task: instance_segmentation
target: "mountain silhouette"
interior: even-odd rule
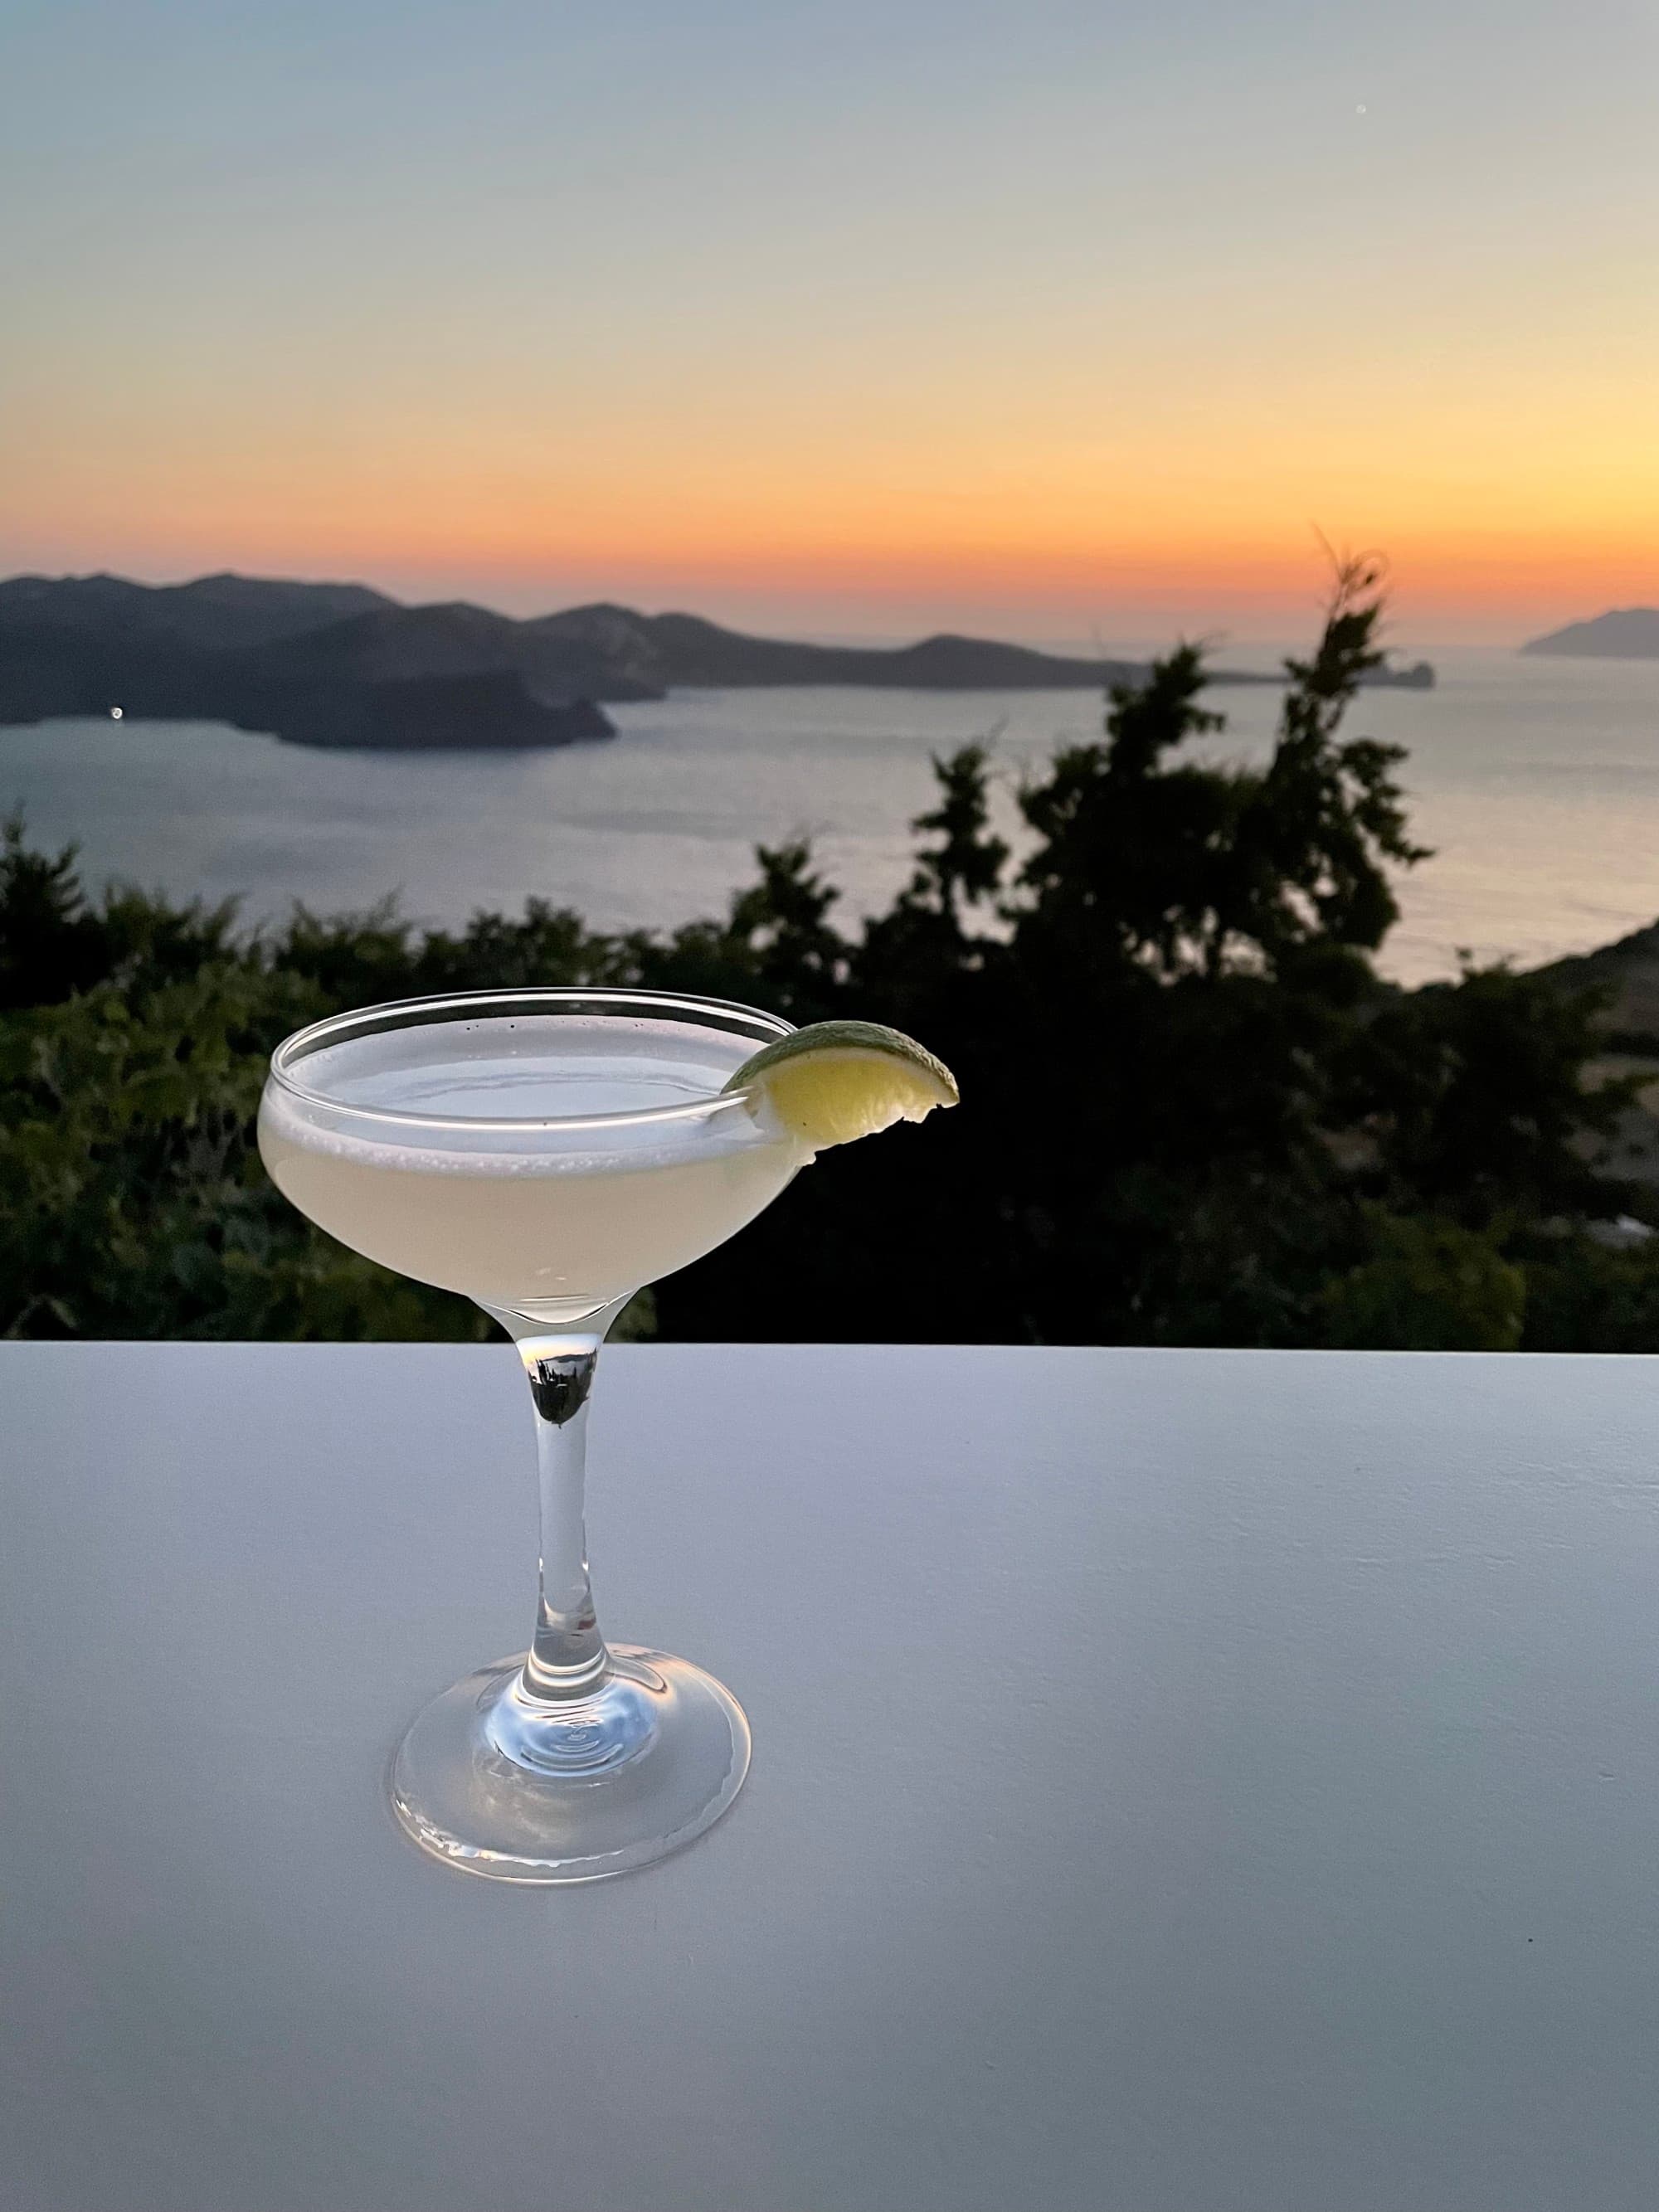
[[[1609,611],[1596,617],[1575,623],[1526,643],[1519,649],[1523,654],[1621,658],[1659,658],[1659,608],[1633,607]]]
[[[520,638],[525,625],[468,605],[409,608],[365,586],[244,578],[227,574],[156,588],[106,575],[53,580],[27,575],[0,583],[0,722],[36,721],[60,715],[105,714],[118,706],[126,719],[215,720],[310,744],[386,748],[553,745],[615,734],[582,678],[606,673],[594,657],[547,650]],[[650,687],[608,696],[653,696]]]
[[[368,586],[350,583],[310,583],[248,578],[224,571],[177,586],[146,586],[107,574],[56,579],[26,574],[0,583],[0,621],[26,617],[46,624],[106,635],[120,633],[210,651],[267,643],[374,609],[393,607],[397,603]]]
[[[658,699],[677,687],[858,685],[960,691],[1103,688],[1142,677],[1146,664],[1124,659],[1069,658],[991,641],[943,634],[898,648],[828,647],[747,635],[687,613],[653,615],[602,603],[521,621],[460,601],[410,607],[364,586],[246,578],[226,573],[175,586],[149,586],[108,575],[53,579],[27,574],[0,583],[0,723],[107,713],[118,705],[128,719],[212,719],[317,745],[555,744],[613,733],[599,703]],[[1434,672],[1422,663],[1413,670],[1379,672],[1379,680],[1425,687]],[[1218,670],[1216,683],[1276,683],[1278,677]]]

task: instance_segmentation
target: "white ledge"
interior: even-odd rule
[[[0,1346],[0,2114],[15,2212],[1610,2212],[1650,2203],[1659,2134],[1651,2079],[1659,1967],[1659,1360],[1012,1349],[617,1346],[605,1355],[594,1401],[589,1531],[605,1626],[711,1665],[750,1711],[756,1762],[732,1816],[679,1858],[593,1890],[507,1894],[425,1862],[399,1838],[381,1796],[387,1753],[425,1697],[526,1640],[535,1577],[530,1409],[507,1347]]]

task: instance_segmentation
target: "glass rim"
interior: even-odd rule
[[[269,1081],[302,1104],[335,1115],[415,1128],[530,1133],[639,1127],[705,1117],[714,1111],[745,1106],[746,1092],[722,1091],[668,1106],[629,1109],[607,1114],[529,1117],[440,1115],[357,1103],[307,1086],[293,1072],[296,1064],[348,1036],[439,1024],[453,1015],[475,1014],[491,1006],[540,1011],[591,1006],[599,1012],[653,1012],[678,1018],[714,1017],[700,1025],[732,1031],[737,1025],[719,1018],[735,1016],[755,1029],[755,1048],[793,1032],[794,1025],[778,1015],[734,1000],[617,987],[526,987],[438,994],[348,1009],[308,1024],[284,1038],[270,1055]]]

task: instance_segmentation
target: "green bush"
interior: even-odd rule
[[[1490,1237],[1444,1219],[1378,1215],[1374,1221],[1374,1247],[1370,1257],[1329,1284],[1324,1297],[1325,1342],[1337,1347],[1510,1352],[1521,1345],[1524,1326],[1528,1284],[1524,1269],[1505,1259]]]

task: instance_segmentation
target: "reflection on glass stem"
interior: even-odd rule
[[[524,1666],[524,1689],[535,1698],[562,1700],[590,1693],[608,1670],[609,1656],[597,1624],[590,1583],[585,1535],[585,1460],[588,1400],[599,1350],[599,1336],[522,1338],[518,1347],[527,1375],[537,1415],[540,1485],[541,1548],[538,1611],[533,1641]]]

